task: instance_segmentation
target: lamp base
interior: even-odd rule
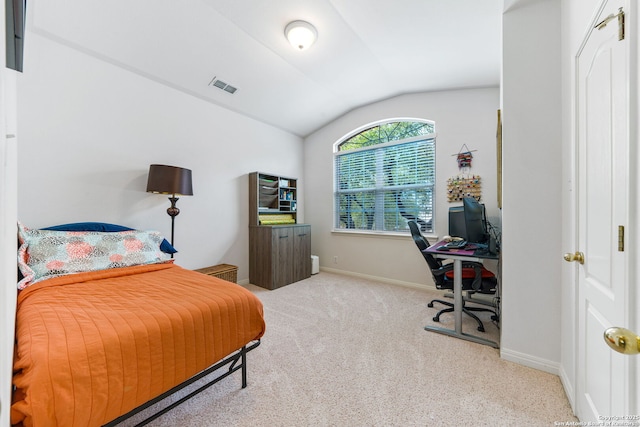
[[[176,207],[176,204],[179,199],[174,196],[173,197],[169,197],[170,203],[171,201],[171,206],[167,210],[168,215],[172,217],[176,216],[180,213],[180,209]]]
[[[171,245],[174,246],[174,229],[175,217],[180,213],[180,209],[176,207],[176,203],[180,199],[174,196],[167,198],[171,201],[171,205],[167,210],[168,215],[171,217]],[[175,254],[171,254],[171,258],[173,258]]]

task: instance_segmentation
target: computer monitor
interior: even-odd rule
[[[460,237],[466,240],[466,231],[464,211],[464,207],[462,206],[449,207],[449,226],[448,235],[455,237]]]
[[[466,240],[471,243],[487,243],[489,235],[488,235],[486,222],[485,209],[484,205],[480,204],[475,198],[469,197],[464,197],[463,202],[466,233]]]

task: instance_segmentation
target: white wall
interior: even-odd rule
[[[435,232],[441,236],[448,233],[448,208],[453,205],[447,202],[446,179],[459,173],[455,156],[464,144],[473,152],[473,163],[469,173],[481,175],[483,184],[483,201],[487,207],[488,215],[493,222],[499,223],[499,212],[497,206],[496,155],[496,139],[497,111],[499,107],[499,88],[494,88],[471,89],[403,95],[356,109],[305,138],[305,183],[306,221],[312,225],[312,253],[319,256],[321,268],[339,270],[417,286],[433,284],[425,262],[409,235],[389,237],[374,234],[360,235],[333,233],[333,145],[344,136],[363,125],[390,118],[401,117],[429,119],[435,121],[437,135],[436,148],[437,155],[436,168],[437,183],[436,194]],[[337,265],[332,261],[337,256]]]
[[[175,261],[186,268],[198,268],[224,262],[239,266],[238,281],[248,282],[248,173],[257,170],[300,178],[303,186],[303,150],[300,138],[178,91],[51,40],[37,33],[28,33],[28,54],[24,73],[19,79],[18,124],[22,136],[19,151],[19,218],[28,228],[80,221],[105,221],[145,229],[155,229],[170,237],[170,218],[165,211],[170,205],[166,196],[145,193],[148,164],[161,163],[193,169],[194,197],[182,196],[177,205],[182,212],[176,218],[175,245],[179,251]],[[305,203],[301,203],[300,212],[303,218]]]
[[[503,118],[503,174],[502,321],[501,354],[503,358],[555,373],[559,373],[560,359],[560,334],[562,247],[562,166],[560,39],[560,0],[541,0],[514,7],[503,14],[503,71],[502,94]]]

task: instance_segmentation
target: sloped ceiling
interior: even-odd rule
[[[134,0],[31,0],[29,6],[31,30],[51,39],[184,92],[304,137],[353,108],[383,99],[406,93],[499,85],[500,73],[502,0]],[[309,50],[297,51],[284,38],[284,27],[291,21],[300,19],[312,23],[320,33],[317,41]],[[209,85],[214,76],[238,88],[234,95]]]

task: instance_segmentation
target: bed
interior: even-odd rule
[[[94,426],[114,424],[209,373],[214,372],[214,382],[242,369],[242,386],[246,387],[246,353],[258,345],[265,330],[262,305],[255,295],[238,285],[174,265],[160,248],[163,238],[156,232],[123,231],[111,232],[30,230],[20,225],[19,265],[24,278],[19,283],[16,320],[16,341],[13,378],[14,392],[11,414],[11,424],[29,426]]]

